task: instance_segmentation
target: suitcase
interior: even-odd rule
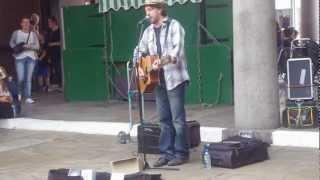
[[[211,143],[208,148],[209,148],[209,153],[211,157],[211,162],[213,166],[221,167],[226,168],[232,168],[230,169],[236,168],[254,163],[266,160],[269,158],[268,151],[268,144],[262,141],[255,138],[247,138],[239,136],[234,136],[220,142],[218,143]]]
[[[138,152],[140,153],[153,154],[158,154],[160,153],[159,148],[159,140],[161,131],[160,126],[159,124],[153,123],[145,123],[143,129],[140,125],[138,128]],[[199,122],[195,121],[187,121],[187,127],[188,125],[187,131],[187,135],[189,143],[189,147],[192,148],[198,147],[201,142],[200,133],[200,126]],[[144,144],[142,144],[143,139],[144,140]]]

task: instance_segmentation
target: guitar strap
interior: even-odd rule
[[[169,32],[169,29],[172,19],[168,17],[167,21],[166,22],[165,40],[164,43],[165,48],[164,47],[163,50],[165,49],[167,51],[168,47],[167,41]],[[164,69],[162,68],[160,68],[159,73],[159,85],[161,85],[161,84],[165,86],[166,85],[164,75]]]
[[[167,39],[169,30],[169,27],[171,23],[172,19],[168,17],[167,21],[166,22],[166,26],[165,39],[165,45],[167,50],[167,45],[168,47],[167,43]]]

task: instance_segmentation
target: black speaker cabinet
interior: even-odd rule
[[[312,60],[309,58],[294,58],[288,60],[287,63],[288,86],[288,99],[291,100],[304,100],[313,99],[313,89],[312,68]]]

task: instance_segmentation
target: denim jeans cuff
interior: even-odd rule
[[[161,158],[166,158],[164,159],[171,160],[175,158],[176,157],[172,154],[166,153],[162,153],[164,154],[161,154]]]
[[[175,158],[184,159],[189,159],[189,153],[176,153],[175,156]]]

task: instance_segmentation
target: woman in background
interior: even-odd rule
[[[31,104],[35,102],[31,97],[32,76],[36,62],[37,56],[37,52],[39,49],[39,41],[36,33],[32,31],[32,27],[30,23],[30,19],[26,17],[22,17],[20,25],[21,29],[14,31],[11,37],[10,43],[10,47],[14,49],[18,46],[22,44],[22,50],[13,54],[15,59],[15,63],[18,81],[19,91],[25,99],[25,103]]]

